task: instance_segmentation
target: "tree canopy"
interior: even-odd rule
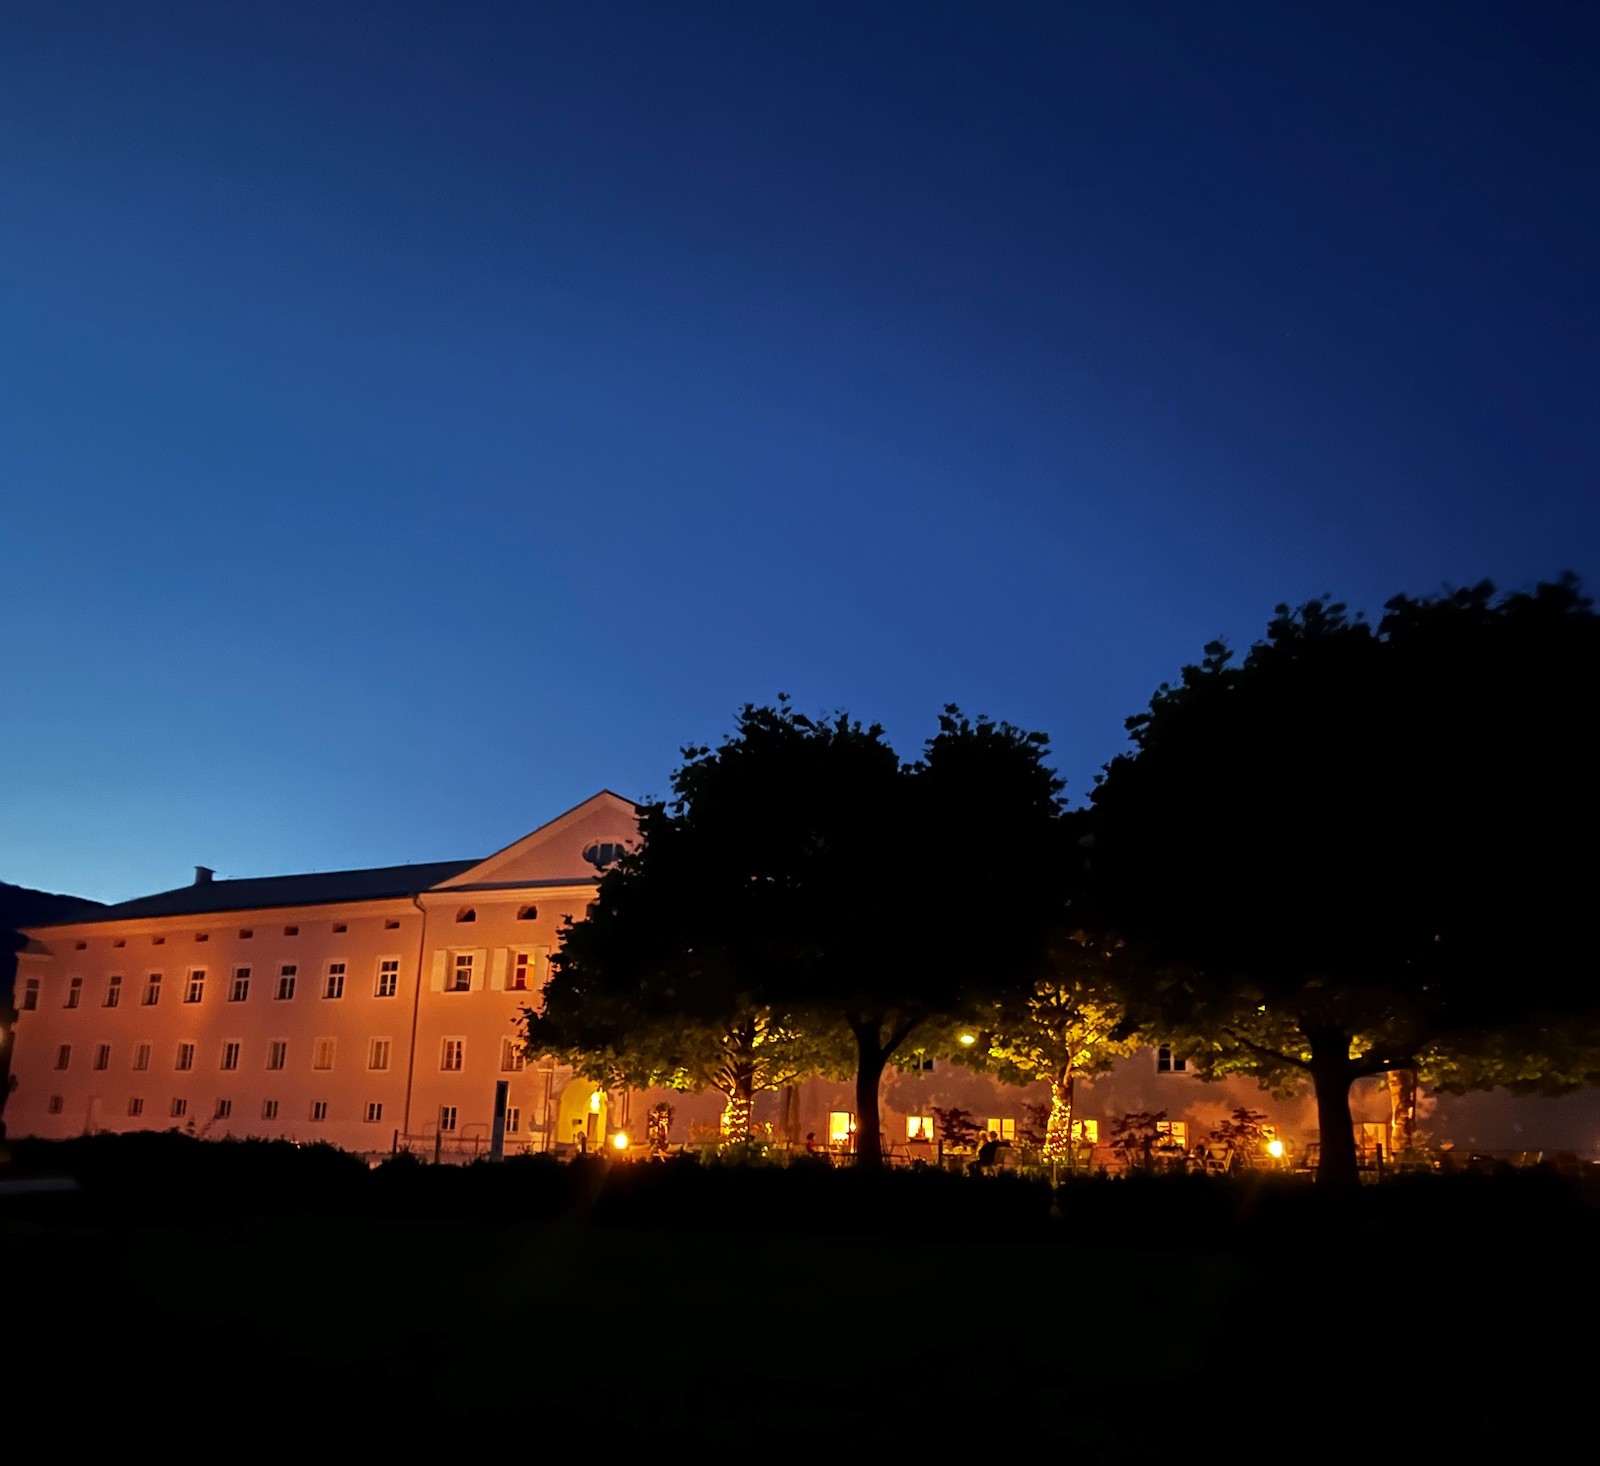
[[[1278,1089],[1309,1077],[1317,1089],[1325,1177],[1349,1181],[1356,1170],[1347,1094],[1355,1078],[1417,1067],[1459,1087],[1507,1083],[1551,1092],[1593,1080],[1600,1068],[1594,947],[1584,918],[1597,873],[1593,712],[1600,661],[1600,620],[1571,576],[1524,593],[1498,596],[1490,583],[1422,599],[1396,596],[1376,626],[1327,599],[1278,608],[1265,636],[1241,661],[1217,641],[1128,724],[1134,748],[1111,763],[1094,793],[1089,886],[1094,909],[1129,941],[1121,961],[1137,978],[1145,1014],[1209,1072],[1250,1071]]]

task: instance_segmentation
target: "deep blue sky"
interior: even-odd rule
[[[0,642],[0,879],[112,899],[182,883],[198,861],[231,876],[485,854],[597,789],[663,794],[681,744],[717,738],[739,703],[788,690],[806,710],[849,708],[913,753],[946,701],[1049,731],[1074,799],[1123,743],[1122,720],[1215,634],[1247,644],[1279,601],[1331,591],[1361,605],[1485,577],[1516,587],[1566,568],[1597,575],[1597,12],[1594,6],[1025,5],[193,3],[8,0],[0,19]]]

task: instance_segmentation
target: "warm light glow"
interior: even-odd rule
[[[964,1032],[959,1035],[959,1043],[963,1046],[970,1047],[976,1043],[976,1035],[969,1032]]]
[[[1277,1139],[1272,1139],[1267,1143],[1266,1148],[1269,1155],[1276,1159],[1282,1158],[1285,1152],[1284,1141]]]
[[[601,1092],[596,1091],[591,1094],[588,1107],[591,1113],[597,1113],[600,1111],[602,1100]]]
[[[829,1143],[836,1146],[847,1146],[856,1128],[854,1114],[847,1112],[829,1112]]]
[[[619,1131],[611,1138],[611,1145],[616,1149],[620,1151],[625,1150],[629,1147],[630,1141],[629,1137],[626,1132]]]

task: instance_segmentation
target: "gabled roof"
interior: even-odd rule
[[[77,917],[34,924],[38,927],[108,922],[136,919],[412,897],[480,863],[471,860],[424,863],[365,869],[230,880],[212,880],[79,913]]]
[[[597,880],[602,863],[592,858],[600,846],[622,845],[631,847],[638,839],[638,805],[608,790],[603,790],[511,844],[441,883],[449,888],[462,890],[526,884],[539,885],[576,881],[590,883]]]

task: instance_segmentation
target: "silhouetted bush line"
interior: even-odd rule
[[[1549,1244],[1588,1237],[1600,1212],[1600,1178],[1564,1176],[1536,1169],[1489,1175],[1401,1178],[1342,1197],[1284,1176],[1079,1178],[1064,1182],[1054,1197],[1047,1181],[1009,1176],[976,1179],[931,1169],[874,1174],[807,1164],[742,1166],[682,1159],[663,1164],[560,1163],[541,1157],[511,1159],[499,1165],[432,1166],[404,1156],[374,1167],[331,1147],[262,1140],[206,1141],[175,1134],[138,1133],[15,1143],[9,1175],[68,1176],[80,1183],[78,1192],[0,1198],[0,1210],[69,1219],[180,1219],[193,1223],[290,1212],[451,1219],[510,1225],[579,1221],[609,1228],[661,1231],[698,1230],[769,1234],[883,1235],[933,1242],[1014,1241],[1192,1250],[1285,1249],[1403,1232],[1428,1239],[1429,1249],[1475,1248],[1513,1236]]]

